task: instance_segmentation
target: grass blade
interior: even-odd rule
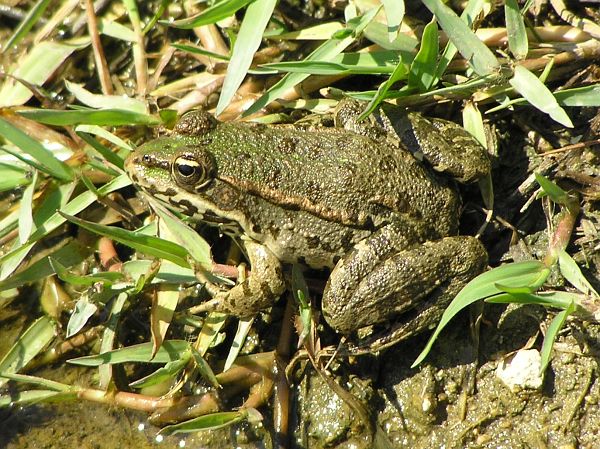
[[[233,412],[219,412],[201,416],[178,424],[167,426],[160,430],[160,435],[172,435],[180,433],[196,432],[202,430],[216,430],[233,424],[242,421],[245,417],[246,414],[242,411],[235,411]]]
[[[146,103],[140,100],[122,95],[104,95],[94,94],[86,89],[81,85],[65,80],[65,86],[82,104],[95,109],[112,109],[123,110],[140,114],[147,114],[147,110]]]
[[[119,272],[100,272],[88,274],[84,276],[71,274],[61,262],[49,256],[48,261],[50,265],[59,278],[65,282],[73,286],[91,286],[99,282],[103,283],[105,286],[110,285],[122,279],[123,279],[123,274]]]
[[[388,28],[388,38],[391,43],[397,36],[400,28],[400,26],[405,13],[405,7],[404,0],[382,0],[383,5],[387,20]]]
[[[179,219],[156,200],[147,197],[147,198],[153,209],[160,218],[159,227],[160,236],[187,248],[192,258],[202,266],[206,270],[210,273],[213,263],[210,245],[195,231]]]
[[[496,285],[501,284],[512,288],[539,286],[547,277],[550,271],[541,261],[525,261],[503,265],[480,275],[467,284],[456,296],[444,312],[441,320],[424,349],[413,363],[413,367],[421,363],[428,353],[439,334],[452,318],[469,305],[481,299],[504,292]]]
[[[18,372],[30,362],[55,336],[55,330],[50,318],[46,316],[42,316],[33,323],[20,337],[0,362],[0,373],[5,374],[13,374]],[[6,384],[8,379],[4,378],[0,378],[0,387]]]
[[[18,166],[0,163],[0,192],[4,192],[6,191],[15,189],[23,185],[30,183],[30,178],[26,170]]]
[[[223,371],[227,371],[234,363],[242,348],[245,340],[248,334],[252,327],[255,318],[254,316],[249,318],[241,319],[238,321],[238,325],[235,336],[226,359],[223,369]]]
[[[69,338],[76,334],[85,326],[88,321],[96,312],[98,308],[95,304],[91,303],[84,298],[82,298],[77,301],[74,309],[69,319],[67,326],[66,338]]]
[[[87,37],[60,42],[42,42],[34,46],[28,54],[28,55],[20,59],[18,66],[11,73],[15,78],[23,80],[34,85],[40,86],[48,80],[72,53],[89,45],[90,41]],[[0,107],[13,106],[19,106],[24,104],[32,97],[33,93],[26,87],[15,79],[7,79],[0,90]]]
[[[153,347],[153,351],[156,352],[162,344],[165,338],[168,329],[171,323],[175,310],[179,301],[180,294],[179,285],[163,283],[156,288],[156,295],[153,295],[152,302],[150,322],[151,332]]]
[[[51,0],[39,0],[29,11],[17,28],[4,47],[3,52],[13,46],[16,46],[25,36],[31,29],[43,14],[49,5]]]
[[[437,22],[433,20],[426,25],[423,33],[420,48],[412,62],[408,76],[408,87],[417,89],[420,92],[427,92],[432,86],[432,84],[436,78],[436,70],[439,47],[439,42]]]
[[[160,23],[182,29],[192,29],[201,26],[215,23],[221,20],[231,16],[239,10],[255,0],[222,0],[198,14],[188,18],[170,22],[171,21],[160,21]]]
[[[77,395],[77,392],[62,392],[51,390],[29,390],[25,391],[17,392],[6,395],[0,396],[0,407],[11,407],[17,405],[35,404],[39,403],[56,402],[64,400],[68,400],[75,399]]]
[[[103,126],[120,126],[143,125],[151,126],[161,124],[161,119],[148,115],[121,109],[87,110],[71,110],[67,111],[59,110],[33,109],[19,111],[19,114],[26,117],[41,123],[57,126],[69,126],[83,124]]]
[[[509,48],[514,57],[518,60],[526,58],[528,51],[528,39],[523,18],[516,0],[506,0],[504,8],[506,23]]]
[[[550,361],[551,351],[559,331],[563,326],[568,316],[574,312],[576,308],[575,304],[572,300],[568,307],[557,314],[548,327],[544,339],[541,352],[541,362],[540,373],[544,373]]]
[[[339,54],[355,40],[372,20],[380,9],[374,8],[365,13],[364,15],[350,20],[345,29],[338,33],[331,39],[325,42],[310,54],[306,59],[308,61],[327,61]],[[264,94],[241,115],[248,116],[260,110],[260,109],[279,97],[287,90],[297,85],[309,76],[308,74],[296,73],[290,73],[286,75]]]
[[[447,6],[440,0],[422,0],[426,7],[434,14],[436,19],[449,38],[461,54],[469,63],[477,74],[481,76],[491,75],[499,68],[499,64],[496,58],[492,52],[458,16]]]
[[[552,93],[534,74],[524,67],[519,65],[515,67],[514,75],[509,81],[510,85],[528,101],[532,105],[541,111],[546,113],[554,120],[567,127],[572,128],[573,124],[564,109],[560,106]]]
[[[36,140],[30,137],[25,133],[4,119],[0,118],[0,135],[12,143],[25,153],[29,155],[39,163],[44,172],[61,180],[68,181],[73,179],[73,170],[63,162],[57,159],[53,153]]]
[[[141,252],[161,259],[165,259],[186,268],[190,266],[187,261],[188,252],[185,248],[175,243],[156,237],[142,234],[115,227],[102,225],[83,220],[59,211],[59,214],[69,221],[87,230],[110,238],[118,242],[126,245]]]
[[[151,342],[144,343],[114,350],[97,355],[81,357],[68,360],[68,363],[83,366],[99,366],[103,364],[117,364],[131,362],[154,363],[166,363],[181,359],[184,355],[190,351],[190,344],[184,340],[166,340],[154,356],[152,354],[152,350],[153,346]]]
[[[19,238],[19,243],[24,244],[29,238],[34,228],[33,213],[33,198],[37,182],[38,172],[34,171],[33,177],[29,186],[25,189],[20,203],[18,224]]]
[[[262,39],[262,35],[270,19],[277,0],[256,0],[248,6],[235,43],[219,99],[216,109],[216,115],[218,115],[227,107],[246,75],[256,51],[259,47]]]

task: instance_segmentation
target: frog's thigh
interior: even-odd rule
[[[251,274],[242,282],[236,285],[219,298],[218,310],[242,317],[251,316],[264,309],[270,307],[273,303],[285,290],[285,286],[280,262],[268,248],[254,241],[244,240],[244,244],[251,267]]]
[[[405,250],[396,252],[372,267],[371,271],[360,279],[353,290],[330,289],[332,283],[328,283],[323,299],[323,313],[328,323],[338,332],[346,334],[365,326],[386,321],[401,313],[410,309],[420,309],[422,313],[431,315],[431,304],[436,301],[436,310],[441,310],[466,283],[484,269],[487,262],[487,253],[476,238],[459,236],[421,244]]]

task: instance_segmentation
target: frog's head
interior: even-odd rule
[[[218,224],[233,222],[240,224],[243,220],[236,208],[238,191],[217,177],[218,169],[213,153],[195,137],[183,135],[175,135],[157,139],[142,145],[129,155],[125,162],[125,169],[136,186],[151,196],[165,203],[170,207],[195,219]]]

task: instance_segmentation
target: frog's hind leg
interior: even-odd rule
[[[353,291],[346,291],[347,297],[340,300],[330,289],[331,285],[339,281],[333,272],[323,297],[323,309],[326,320],[336,331],[346,334],[365,326],[388,321],[406,312],[410,319],[404,327],[404,335],[401,339],[424,330],[438,321],[444,309],[465,284],[484,270],[487,263],[487,254],[480,242],[472,237],[457,236],[420,244],[392,254],[376,265],[357,283]],[[335,302],[336,306],[332,307],[331,302]]]

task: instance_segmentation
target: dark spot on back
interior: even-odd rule
[[[307,246],[312,249],[315,248],[319,247],[321,240],[318,235],[313,235],[311,236],[307,236],[306,239]]]
[[[386,155],[381,159],[379,165],[379,169],[384,173],[389,173],[397,171],[397,167],[396,162],[392,156],[390,155]]]
[[[297,140],[295,137],[284,137],[279,140],[277,148],[281,153],[286,154],[293,154],[296,152]]]

